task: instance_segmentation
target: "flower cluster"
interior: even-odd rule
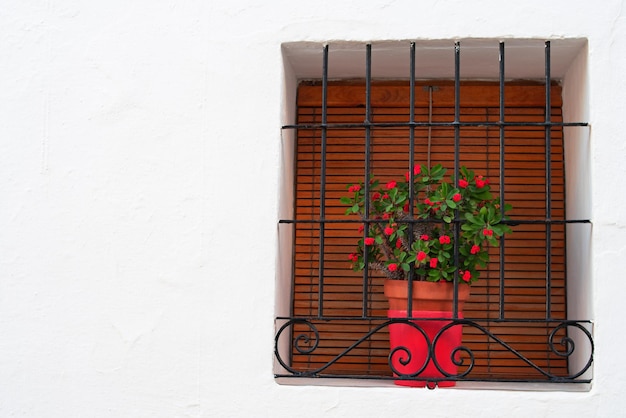
[[[403,182],[389,181],[383,185],[374,178],[370,179],[367,197],[364,184],[351,184],[347,187],[349,195],[341,198],[342,203],[348,205],[346,215],[358,215],[365,222],[358,230],[363,236],[358,242],[356,252],[350,254],[349,258],[355,271],[363,270],[367,259],[368,268],[381,271],[390,279],[406,279],[412,269],[419,280],[438,281],[443,280],[452,281],[456,275],[461,282],[471,283],[479,279],[479,267],[485,267],[489,260],[487,245],[498,245],[498,239],[511,230],[501,222],[510,206],[500,207],[499,200],[492,196],[488,179],[461,166],[457,180],[453,177],[449,181],[444,180],[446,169],[439,164],[429,169],[415,164],[413,173],[407,172]],[[368,202],[366,215],[366,198]]]

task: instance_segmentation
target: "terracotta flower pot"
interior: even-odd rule
[[[424,282],[414,281],[413,286],[413,310],[412,317],[428,319],[411,321],[418,329],[406,323],[391,324],[389,328],[390,338],[390,360],[395,376],[402,379],[395,380],[395,384],[403,386],[423,387],[427,385],[434,386],[435,382],[440,387],[455,386],[455,381],[443,381],[448,375],[455,376],[458,372],[458,367],[453,360],[453,351],[462,345],[462,325],[452,326],[439,335],[435,344],[433,345],[435,339],[444,326],[452,323],[445,318],[453,318],[453,284],[448,282]],[[383,293],[388,297],[390,308],[388,312],[388,318],[407,318],[408,283],[402,280],[386,280]],[[470,287],[459,283],[458,292],[458,318],[463,318],[462,311],[465,301],[469,298]]]
[[[413,302],[412,307],[414,311],[432,311],[453,312],[453,283],[440,281],[441,282],[413,281]],[[402,310],[406,311],[407,307],[408,289],[408,282],[404,280],[386,280],[384,284],[384,294],[389,299],[389,310]],[[464,306],[465,301],[469,298],[470,292],[470,286],[460,283],[458,287],[458,311],[461,312]]]

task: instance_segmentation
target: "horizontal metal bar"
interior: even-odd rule
[[[320,223],[329,224],[361,224],[366,222],[369,223],[387,223],[389,220],[379,219],[367,219],[363,220],[341,219],[282,219],[277,222],[280,224],[316,224]],[[528,224],[592,224],[591,220],[586,219],[568,220],[556,220],[552,219],[548,220],[538,219],[536,220],[505,220],[500,223],[513,226]],[[397,221],[399,223],[413,224],[418,223],[441,223],[445,221],[441,220],[414,219],[405,219]],[[456,222],[460,222],[463,220],[459,220]]]
[[[479,323],[518,323],[549,324],[593,324],[592,320],[585,319],[575,320],[535,318],[519,319],[489,318],[481,318],[467,317],[461,320],[455,320],[459,323],[463,323],[469,321]],[[316,316],[298,316],[294,317],[282,316],[277,316],[275,321],[280,321],[303,320],[316,322],[351,321],[357,322],[370,321],[389,321],[391,318],[384,316],[369,316],[365,317],[359,316],[346,316],[348,317],[327,316],[322,317]],[[449,317],[445,318],[436,318],[430,317],[426,318],[418,317],[405,317],[401,320],[446,321],[446,322],[455,321]]]
[[[537,383],[558,384],[562,383],[569,384],[588,384],[593,381],[590,379],[570,379],[566,378],[540,379],[524,379],[502,378],[457,378],[451,377],[443,379],[427,378],[429,379],[418,378],[415,380],[426,380],[430,382],[448,381],[467,382],[522,383]],[[399,378],[383,375],[357,375],[339,374],[335,375],[323,374],[306,375],[280,374],[274,374],[274,378],[304,378],[329,379],[369,380],[394,381]]]
[[[489,122],[456,122],[401,122],[375,123],[371,122],[363,123],[348,123],[326,124],[306,124],[284,125],[282,129],[357,129],[366,127],[371,128],[409,127],[453,127],[457,126],[462,127],[487,127],[491,126],[496,127],[544,127],[548,126],[561,127],[586,127],[590,125],[586,122],[503,122],[499,121]]]

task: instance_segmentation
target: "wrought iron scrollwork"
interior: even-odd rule
[[[437,347],[445,337],[445,333],[454,327],[466,327],[473,328],[487,337],[490,342],[500,347],[544,377],[543,381],[565,383],[589,382],[589,379],[578,379],[589,370],[592,364],[594,347],[591,332],[585,327],[588,323],[573,321],[547,322],[551,329],[547,336],[547,346],[553,354],[563,358],[569,358],[575,354],[581,344],[585,345],[584,355],[588,356],[580,370],[570,371],[565,375],[557,374],[545,369],[484,326],[474,320],[460,319],[445,319],[445,323],[432,339],[418,321],[396,318],[384,320],[356,339],[351,344],[322,365],[313,369],[299,370],[291,366],[281,354],[279,347],[283,338],[289,338],[290,353],[307,354],[314,354],[323,338],[318,328],[312,320],[303,318],[289,318],[278,330],[275,337],[275,355],[277,360],[288,374],[277,374],[277,377],[295,376],[306,377],[331,377],[325,371],[375,335],[395,324],[403,324],[415,330],[428,348],[426,353],[420,353],[420,358],[424,358],[423,362],[411,372],[402,371],[393,364],[396,360],[398,365],[407,366],[417,355],[407,345],[398,345],[390,349],[388,360],[389,370],[395,376],[366,376],[384,379],[418,379],[431,362],[441,374],[441,378],[422,378],[432,385],[435,381],[446,380],[460,381],[465,380],[496,381],[505,379],[497,378],[491,379],[485,378],[473,379],[471,373],[475,365],[475,355],[467,345],[458,345],[449,350],[450,359],[437,358]],[[441,363],[451,361],[458,369],[457,373],[451,373]],[[294,332],[292,328],[296,325],[304,326],[305,330]],[[576,332],[580,335],[575,340],[570,334]],[[362,375],[347,376],[342,377],[364,378]]]
[[[394,366],[394,358],[403,366],[409,365],[416,355],[412,349],[405,345],[399,345],[391,348],[388,358],[388,364],[391,370],[397,377],[408,378],[414,378],[423,373],[431,359],[432,354],[430,351],[426,353],[424,361],[411,373],[405,373]],[[417,331],[417,338],[423,338],[425,343],[429,348],[432,344],[430,338],[423,328],[416,324],[412,321],[403,319],[393,319],[382,324],[380,329],[386,328],[393,324],[403,324],[408,326]]]
[[[585,337],[589,344],[589,357],[585,365],[581,369],[581,370],[575,373],[571,373],[567,378],[571,379],[575,379],[583,375],[591,366],[593,359],[593,354],[594,348],[592,334],[580,323],[571,321],[565,321],[559,324],[550,332],[548,343],[552,352],[561,357],[568,357],[575,353],[576,347],[574,339],[569,336],[570,334],[566,332],[566,335],[561,337],[560,345],[566,347],[566,351],[561,351],[555,346],[554,341],[558,332],[567,329],[567,327],[572,327],[576,330],[580,331]]]

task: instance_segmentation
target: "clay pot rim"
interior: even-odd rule
[[[437,282],[419,281],[413,281],[413,310],[434,311],[440,311],[449,312],[453,311],[454,299],[454,286],[453,282],[441,281]],[[386,279],[384,285],[384,295],[388,298],[390,310],[406,310],[407,306],[408,290],[407,280],[398,280]],[[457,297],[457,306],[459,311],[462,311],[464,305],[470,294],[470,286],[459,283]]]

